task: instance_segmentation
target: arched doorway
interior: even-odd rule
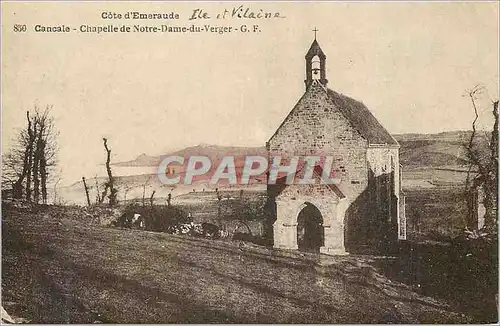
[[[324,238],[323,217],[317,207],[310,203],[306,202],[304,207],[299,213],[297,219],[297,242],[299,250],[310,251],[315,251],[319,253],[320,247],[324,246]]]

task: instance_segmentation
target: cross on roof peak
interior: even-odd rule
[[[316,41],[317,31],[319,31],[316,27],[312,30],[314,31],[314,37]]]

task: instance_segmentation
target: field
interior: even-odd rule
[[[466,174],[461,166],[420,167],[412,166],[403,169],[403,190],[405,194],[408,239],[391,257],[352,255],[345,257],[331,257],[310,253],[276,250],[253,244],[229,240],[213,240],[151,232],[107,227],[89,219],[82,207],[50,206],[31,209],[2,206],[2,305],[13,316],[25,318],[34,323],[375,323],[490,323],[498,320],[498,253],[496,244],[471,244],[458,240],[463,233],[466,211],[463,189]],[[193,220],[225,225],[230,232],[245,232],[245,228],[233,218],[239,214],[232,204],[242,200],[252,206],[261,203],[266,189],[261,183],[245,187],[242,196],[241,189],[221,188],[224,220],[219,218],[216,190],[202,184],[188,189],[170,189],[157,184],[149,184],[148,194],[156,189],[155,204],[165,204],[167,194],[172,191],[174,206],[192,214]],[[150,176],[121,177],[120,182],[136,186],[128,194],[128,201],[141,202],[143,184]],[[254,219],[246,223],[254,235],[262,234],[260,219]],[[84,199],[81,186],[77,183],[70,189],[79,200]]]
[[[91,323],[95,322],[118,323],[254,323],[322,323],[455,323],[472,322],[473,318],[445,303],[416,293],[412,288],[389,279],[376,269],[377,257],[358,256],[354,255],[341,258],[274,250],[233,241],[211,240],[134,230],[112,228],[93,225],[69,215],[53,214],[51,206],[39,210],[15,209],[4,206],[2,225],[2,252],[3,258],[2,281],[2,304],[12,316],[25,318],[36,323]]]

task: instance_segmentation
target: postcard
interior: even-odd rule
[[[363,324],[498,323],[498,184],[499,2],[351,2],[236,2],[2,1],[2,17],[2,153],[2,322],[46,324],[294,323]]]

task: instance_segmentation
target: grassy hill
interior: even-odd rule
[[[437,134],[404,134],[394,135],[400,146],[400,161],[403,166],[410,167],[432,167],[455,166],[462,166],[467,164],[466,151],[464,145],[468,143],[471,133],[468,131],[456,131],[452,132],[445,132]]]
[[[473,316],[478,312],[444,300],[420,294],[420,286],[406,285],[381,274],[380,261],[357,255],[333,258],[307,253],[296,253],[222,240],[213,240],[151,232],[104,227],[92,224],[71,214],[54,216],[51,207],[37,211],[7,209],[3,205],[2,244],[2,302],[11,315],[28,319],[31,323],[77,323],[81,324],[104,323],[342,323],[454,323],[491,322],[481,310],[481,319]]]

